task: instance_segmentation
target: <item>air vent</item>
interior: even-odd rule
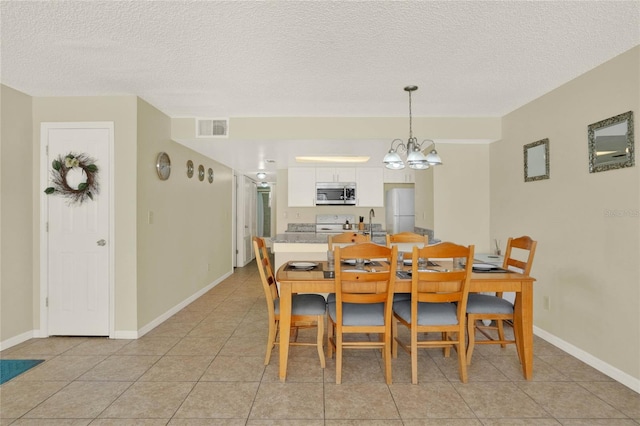
[[[228,137],[228,119],[196,119],[196,137],[200,138],[221,137]]]

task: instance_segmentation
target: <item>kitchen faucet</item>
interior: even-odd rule
[[[373,237],[372,232],[372,217],[375,217],[375,214],[374,209],[370,209],[369,214],[369,234],[371,238]]]

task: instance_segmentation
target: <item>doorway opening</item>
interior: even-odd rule
[[[258,186],[257,189],[257,204],[256,202],[257,210],[257,232],[259,237],[267,238],[271,237],[272,213],[272,196],[271,187],[269,186],[264,187]]]

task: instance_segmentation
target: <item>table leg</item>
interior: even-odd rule
[[[287,283],[280,283],[280,298],[279,343],[279,378],[283,383],[286,379],[289,346],[291,325],[291,309],[292,298],[291,285]]]
[[[516,293],[516,299],[514,309],[514,331],[519,354],[525,379],[532,380],[533,364],[533,282],[521,282],[521,292]]]

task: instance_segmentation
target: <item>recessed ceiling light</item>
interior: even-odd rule
[[[298,157],[295,157],[297,162],[304,163],[361,163],[368,162],[370,158],[369,156],[302,156]]]

